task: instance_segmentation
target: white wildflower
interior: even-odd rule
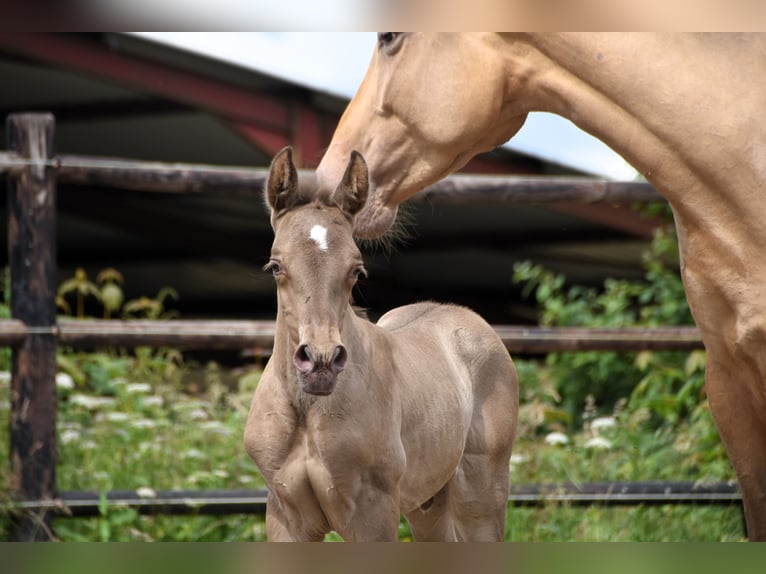
[[[201,429],[210,432],[223,436],[230,436],[234,433],[232,430],[224,426],[224,424],[219,421],[213,421],[206,421],[200,424],[199,427]]]
[[[142,454],[147,452],[151,452],[155,453],[160,451],[163,448],[158,443],[150,442],[144,442],[139,444],[138,451]]]
[[[121,412],[109,412],[96,417],[98,421],[99,420],[105,420],[111,422],[124,422],[130,419],[130,417],[127,413]]]
[[[516,465],[525,463],[529,461],[530,459],[529,455],[524,454],[520,453],[513,453],[510,458],[510,465]]]
[[[149,383],[131,383],[126,385],[125,389],[127,393],[132,394],[143,393],[147,393],[151,392],[152,388]]]
[[[206,458],[205,454],[201,451],[197,449],[193,448],[182,453],[182,458],[187,459],[202,459]]]
[[[247,484],[251,483],[255,480],[254,477],[247,475],[241,475],[237,477],[238,482],[242,483],[243,484]]]
[[[137,496],[144,498],[156,498],[157,494],[155,490],[149,487],[139,487],[136,491]]]
[[[75,385],[73,378],[67,373],[61,372],[56,374],[55,379],[56,387],[59,389],[69,390],[74,389]]]
[[[75,441],[79,439],[81,435],[79,431],[71,429],[67,429],[60,432],[59,439],[62,444],[68,444]]]
[[[188,415],[191,420],[206,420],[209,418],[207,412],[203,409],[197,408],[191,411],[190,411]]]
[[[0,383],[7,384],[5,383],[10,383],[11,377],[11,373],[8,371],[0,371]]]
[[[217,469],[212,471],[213,475],[219,478],[228,478],[229,474],[226,470],[222,469]]]
[[[606,417],[600,417],[593,420],[590,425],[593,432],[597,434],[603,430],[615,428],[617,424],[615,417],[610,416]]]
[[[199,424],[199,428],[206,430],[215,430],[223,427],[225,425],[219,421],[213,420],[209,420],[211,421],[206,421]]]
[[[96,397],[80,394],[74,394],[69,399],[70,403],[74,405],[81,406],[88,409],[95,409],[109,407],[113,406],[115,403],[115,399],[106,397]]]
[[[147,396],[143,398],[143,404],[146,406],[156,406],[160,407],[163,405],[163,401],[162,397],[158,396]]]
[[[584,447],[590,449],[612,449],[612,442],[604,437],[597,436],[592,438],[585,442]]]
[[[149,429],[154,428],[159,424],[155,421],[150,419],[142,418],[134,420],[130,423],[133,428],[142,429]]]
[[[558,432],[552,432],[545,436],[544,443],[555,446],[560,445],[565,445],[569,443],[569,438],[564,433]]]
[[[95,441],[91,440],[86,440],[88,441],[85,441],[80,444],[80,448],[84,450],[96,450],[99,446]]]

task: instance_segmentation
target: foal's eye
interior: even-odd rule
[[[353,277],[355,281],[359,279],[361,277],[367,277],[368,275],[366,270],[363,266],[359,266],[354,268],[352,272]]]
[[[275,276],[276,276],[282,273],[282,268],[279,262],[274,260],[270,260],[263,268],[264,271],[271,272]]]

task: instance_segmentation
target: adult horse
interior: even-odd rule
[[[416,540],[503,541],[509,489],[509,461],[516,430],[518,388],[516,372],[510,356],[492,327],[469,309],[424,302],[392,309],[375,324],[355,314],[350,304],[351,291],[365,268],[353,237],[353,219],[367,199],[367,170],[361,155],[352,152],[349,164],[333,194],[316,195],[300,190],[289,147],[274,158],[265,191],[275,237],[268,266],[276,278],[278,304],[274,350],[256,390],[245,430],[245,448],[259,467],[269,487],[266,518],[268,540],[319,541],[332,529],[349,541],[396,540],[400,514],[406,515]]]
[[[398,204],[419,190],[461,167],[474,155],[506,141],[521,127],[529,111],[546,111],[564,116],[620,153],[665,196],[673,208],[681,252],[681,270],[687,297],[707,350],[706,390],[714,418],[740,483],[750,540],[766,540],[766,279],[766,63],[766,35],[700,34],[460,34],[382,33],[367,74],[341,119],[317,173],[320,185],[336,180],[351,149],[359,150],[368,162],[373,188],[367,209],[357,218],[357,235],[372,238],[385,232],[393,222]]]

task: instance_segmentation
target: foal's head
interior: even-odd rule
[[[350,309],[351,292],[360,275],[366,274],[360,252],[352,237],[354,216],[365,204],[368,188],[368,174],[366,165],[361,155],[353,151],[341,181],[334,192],[323,197],[300,191],[290,148],[285,148],[273,159],[265,191],[266,200],[271,210],[271,222],[275,236],[267,269],[273,273],[276,281],[279,310],[277,321],[287,328],[292,346],[292,359],[304,392],[315,395],[328,395],[334,390],[338,375],[346,366],[348,352],[341,338],[341,330]]]

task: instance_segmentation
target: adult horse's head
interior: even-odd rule
[[[353,149],[362,153],[369,167],[371,183],[370,201],[357,219],[355,234],[363,238],[375,238],[386,232],[394,221],[398,204],[423,188],[465,165],[471,157],[507,141],[523,124],[527,114],[518,107],[507,104],[509,86],[519,81],[520,70],[509,70],[496,45],[501,40],[493,34],[382,33],[378,35],[378,42],[365,78],[341,119],[328,149],[317,170],[318,182],[323,189],[332,189],[345,169],[346,158]]]
[[[285,330],[291,357],[304,392],[315,395],[328,395],[334,390],[338,375],[346,366],[348,351],[342,340],[343,325],[350,310],[351,292],[360,275],[365,274],[361,256],[352,236],[354,217],[366,202],[368,188],[368,174],[364,159],[353,151],[338,186],[329,194],[310,194],[300,190],[290,148],[286,148],[273,158],[265,191],[265,199],[271,210],[271,222],[275,236],[267,269],[273,273],[277,285],[278,307],[277,328]]]

